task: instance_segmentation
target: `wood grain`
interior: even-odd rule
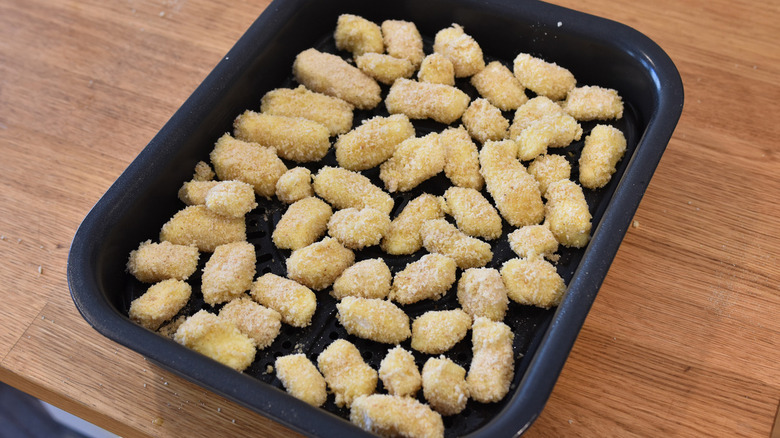
[[[630,228],[546,408],[526,436],[769,436],[780,399],[778,289],[780,282],[780,166],[779,162],[780,66],[780,5],[776,1],[670,0],[647,2],[592,0],[556,0],[558,4],[620,21],[646,34],[671,55],[684,80],[686,100],[682,118],[635,217],[639,227]],[[142,357],[102,337],[84,322],[70,300],[65,279],[68,246],[78,225],[91,207],[269,3],[190,0],[103,2],[98,1],[8,0],[0,4],[0,292],[5,302],[0,308],[0,379],[124,436],[273,436],[292,432],[271,421],[146,362]]]

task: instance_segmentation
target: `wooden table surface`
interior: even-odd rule
[[[560,4],[623,22],[652,38],[673,58],[684,80],[686,99],[681,120],[636,215],[638,227],[630,228],[546,407],[526,436],[769,436],[780,398],[780,294],[780,225],[780,122],[780,4],[775,0],[663,0],[652,2],[592,0],[555,0]],[[149,0],[105,1],[5,0],[0,3],[0,235],[0,380],[113,431],[126,436],[259,436],[285,434],[285,428],[146,362],[141,356],[102,337],[82,319],[71,300],[65,278],[68,246],[81,220],[99,198],[261,12],[267,1]]]

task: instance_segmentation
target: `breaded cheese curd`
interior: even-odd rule
[[[478,98],[471,102],[469,106],[462,116],[463,123],[472,137],[481,143],[491,140],[495,141],[506,138],[509,122],[501,113],[499,109],[483,98]]]
[[[277,376],[289,394],[311,405],[318,407],[323,405],[327,398],[327,393],[326,382],[324,378],[317,369],[315,365],[303,354],[293,354],[279,357],[275,360],[274,366]]]
[[[267,114],[291,117],[299,117],[314,121],[326,126],[331,136],[348,132],[352,128],[353,118],[353,106],[338,98],[308,90],[302,84],[293,89],[287,88],[280,88],[272,90],[265,94],[261,100],[261,112]]]
[[[546,197],[547,187],[553,182],[565,179],[570,179],[571,175],[571,165],[564,156],[556,154],[544,154],[536,157],[528,166],[527,170],[536,180],[539,184],[539,188],[542,195]]]
[[[425,399],[434,410],[445,416],[458,414],[465,409],[469,396],[469,390],[466,381],[466,370],[446,357],[442,356],[438,358],[429,358],[424,365],[422,371],[422,380],[423,392]]]
[[[380,188],[372,184],[368,178],[358,173],[344,169],[325,166],[313,177],[313,188],[315,193],[337,209],[352,208],[362,209],[368,207],[374,208],[389,215],[394,204],[393,198]]]
[[[376,394],[356,398],[350,412],[350,421],[362,429],[383,437],[440,438],[444,436],[444,427],[442,417],[427,405],[420,402],[413,398],[382,394]]]
[[[485,266],[493,257],[490,244],[465,234],[444,219],[435,219],[424,222],[420,229],[423,245],[429,252],[442,254],[453,259],[459,268],[464,269]]]
[[[591,227],[591,215],[581,187],[570,180],[560,180],[549,185],[546,194],[548,201],[545,207],[545,222],[560,244],[569,247],[581,248],[588,244]]]
[[[342,339],[337,339],[318,355],[317,361],[318,367],[331,390],[335,395],[335,402],[338,407],[350,407],[356,397],[374,394],[378,380],[377,372],[365,363],[358,349],[351,343]]]
[[[502,265],[501,274],[507,289],[509,298],[521,304],[532,305],[546,309],[558,305],[566,288],[565,284],[553,265],[541,258],[533,258],[529,259],[510,259]]]
[[[181,280],[173,279],[167,279],[155,284],[148,288],[145,293],[131,302],[129,312],[129,316],[131,320],[150,330],[156,330],[166,321],[174,317],[187,303],[191,295],[191,286],[187,283]]]
[[[547,154],[547,147],[566,147],[573,141],[578,141],[582,135],[582,128],[573,117],[566,114],[553,115],[534,122],[520,133],[518,137],[512,139],[518,143],[518,158],[522,161],[528,161],[533,159],[542,154]]]
[[[213,306],[217,304],[233,300],[251,288],[255,272],[256,259],[255,246],[248,242],[236,242],[217,246],[203,269],[201,290],[205,302]]]
[[[281,326],[281,315],[276,311],[272,309],[264,307],[243,294],[242,296],[225,304],[219,312],[219,317],[224,318],[234,323],[240,331],[255,341],[257,349],[264,349],[271,345],[280,332]]]
[[[422,248],[422,239],[420,235],[420,228],[425,220],[444,218],[444,213],[441,208],[441,204],[435,196],[428,194],[423,194],[409,202],[392,222],[381,243],[382,250],[389,254],[396,255],[404,255],[411,254]]]
[[[414,397],[421,387],[422,383],[421,375],[416,365],[414,357],[411,353],[400,346],[396,346],[388,351],[387,355],[383,359],[380,364],[379,373],[379,377],[388,393],[392,395]]]
[[[483,70],[471,77],[470,83],[476,88],[480,95],[486,99],[494,106],[503,111],[515,110],[528,100],[523,86],[510,70],[499,61],[492,61]]]
[[[472,320],[470,316],[462,310],[428,311],[414,320],[412,324],[411,346],[414,350],[429,354],[440,354],[449,350],[464,338],[471,326]]]
[[[399,78],[410,78],[413,74],[415,70],[413,64],[408,60],[394,57],[390,55],[377,53],[367,53],[357,57],[355,61],[358,68],[369,76],[386,85],[390,85]]]
[[[317,122],[300,117],[291,117],[261,113],[248,110],[236,118],[234,122],[234,136],[241,140],[257,143],[269,147],[275,148],[279,157],[296,162],[309,162],[318,161],[324,157],[330,148],[329,131],[327,127]]]
[[[625,153],[627,144],[625,137],[619,129],[608,125],[596,125],[586,139],[579,161],[579,181],[585,187],[592,189],[604,187],[611,179],[616,170],[616,166]]]
[[[349,208],[337,211],[332,215],[328,223],[328,231],[329,235],[335,238],[347,248],[358,250],[365,247],[379,244],[382,238],[389,228],[391,221],[388,215],[370,207],[359,210],[354,208]]]
[[[185,320],[179,327],[174,335],[174,341],[238,371],[244,371],[254,360],[256,352],[254,341],[239,331],[237,327],[229,321],[204,310],[200,310]]]
[[[341,275],[343,271],[354,263],[355,256],[353,252],[342,245],[335,239],[326,236],[320,241],[294,251],[286,261],[288,277],[314,290],[318,291],[330,286]]]
[[[271,273],[267,273],[257,278],[252,285],[250,292],[252,298],[260,304],[276,311],[280,314],[282,322],[295,327],[306,327],[311,323],[311,319],[316,309],[316,296],[309,288],[296,282]]]
[[[313,196],[314,192],[311,183],[311,171],[303,167],[296,167],[289,170],[282,175],[276,183],[276,196],[282,202],[290,204],[305,198]]]
[[[460,118],[467,108],[470,99],[467,94],[456,87],[442,84],[415,81],[410,79],[400,78],[395,81],[391,87],[385,100],[386,109],[392,114],[403,113],[411,119],[423,119],[430,118],[440,123],[449,124]]]
[[[507,238],[511,249],[521,258],[530,258],[543,257],[555,261],[559,258],[555,253],[558,248],[558,241],[546,225],[529,225],[517,229],[508,235]]]
[[[360,261],[349,267],[337,278],[333,285],[331,295],[335,298],[339,300],[349,296],[365,298],[385,299],[389,293],[392,280],[392,274],[389,268],[382,258],[374,258]]]
[[[498,142],[486,142],[480,152],[481,172],[486,181],[487,189],[502,217],[511,225],[516,227],[540,223],[544,217],[544,206],[538,184],[517,159],[517,144],[509,139]]]
[[[222,180],[240,180],[253,186],[256,194],[269,198],[274,195],[277,181],[288,169],[277,155],[275,149],[262,146],[258,144],[246,142],[233,138],[229,134],[225,134],[217,141],[213,150],[210,154],[210,159],[215,169],[217,176]]]
[[[421,138],[409,138],[397,145],[393,154],[388,160],[381,164],[379,177],[384,183],[387,190],[392,193],[398,191],[403,192],[411,190],[426,180],[443,171],[445,163],[445,149],[439,142],[437,133],[431,133]]]
[[[539,95],[543,95],[555,101],[564,99],[569,91],[575,87],[576,81],[572,73],[568,70],[554,63],[550,63],[525,53],[520,53],[514,60],[514,74],[522,85]]]
[[[385,47],[388,55],[395,57],[408,60],[415,69],[419,68],[424,56],[423,45],[423,40],[416,26],[413,22],[397,20],[384,20],[381,25],[381,30]]]
[[[438,53],[433,53],[424,57],[419,69],[417,77],[420,82],[423,82],[455,86],[455,78],[454,67],[451,61],[443,55]]]
[[[207,163],[203,161],[199,161],[195,166],[192,181],[210,181],[214,179],[215,173]]]
[[[205,204],[205,199],[208,192],[210,190],[214,187],[219,184],[219,181],[201,181],[192,180],[183,183],[182,187],[178,190],[178,198],[187,205],[198,205]]]
[[[622,99],[616,90],[612,89],[595,86],[584,86],[571,89],[562,105],[564,111],[580,121],[616,119],[622,118],[623,112],[623,104]]]
[[[289,206],[277,224],[272,234],[272,240],[277,248],[296,250],[308,246],[322,237],[327,229],[327,224],[333,213],[331,208],[328,204],[316,197],[308,197],[295,202]]]
[[[478,191],[470,188],[450,187],[444,194],[449,212],[455,219],[459,230],[470,236],[492,240],[500,237],[502,230],[502,222],[499,213],[485,197]]]
[[[395,114],[388,117],[377,116],[363,121],[361,125],[356,127],[348,133],[341,135],[335,143],[336,158],[340,166],[346,169],[356,171],[372,168],[380,164],[392,156],[397,145],[407,139],[415,136],[415,129],[408,117],[402,114]]]
[[[360,16],[348,14],[343,14],[338,17],[336,29],[334,35],[336,46],[339,50],[345,50],[353,53],[354,56],[359,56],[365,53],[380,53],[384,52],[384,44],[380,26]]]
[[[535,122],[545,118],[565,114],[560,106],[545,96],[538,96],[529,100],[518,108],[515,112],[512,124],[509,129],[509,139],[516,139],[520,134],[524,130]]]
[[[296,81],[313,91],[342,99],[359,109],[372,109],[378,105],[381,100],[381,89],[376,81],[338,56],[320,52],[315,49],[307,49],[297,55],[293,65],[293,71]]]
[[[457,294],[457,299],[463,310],[473,318],[480,317],[485,317],[495,321],[503,321],[508,307],[507,289],[498,270],[491,268],[471,268],[463,272],[458,283]]]
[[[461,126],[457,128],[447,128],[439,134],[439,143],[444,146],[445,154],[445,161],[444,172],[448,179],[456,186],[481,190],[484,184],[484,181],[480,173],[479,156],[478,150],[465,128]]]
[[[473,358],[466,378],[471,398],[482,403],[498,402],[507,394],[514,374],[514,355],[512,347],[514,336],[509,326],[501,322],[492,321],[488,318],[476,317],[472,327],[472,344]]]
[[[346,297],[336,304],[338,312],[336,317],[349,334],[381,343],[398,344],[411,337],[409,318],[404,311],[388,300],[351,297]]]
[[[160,241],[167,241],[173,244],[182,245],[194,245],[202,252],[213,252],[219,245],[246,240],[246,226],[244,218],[234,218],[220,215],[211,211],[204,205],[189,206],[178,212],[166,223],[162,226],[160,234]]]
[[[465,33],[463,27],[454,23],[451,27],[443,29],[436,33],[433,48],[434,52],[442,54],[452,62],[454,69],[455,77],[466,77],[471,76],[481,71],[485,68],[485,64],[482,51],[480,47],[473,37]]]
[[[410,263],[401,271],[395,274],[392,287],[388,298],[402,305],[410,304],[427,299],[437,300],[447,293],[456,280],[456,274],[457,266],[454,260],[441,254],[426,254],[416,261]]]
[[[130,252],[126,270],[138,280],[147,283],[154,283],[168,279],[186,280],[195,272],[199,258],[199,253],[196,246],[176,245],[166,241],[159,243],[154,243],[150,240],[141,243],[137,249]]]
[[[242,181],[222,181],[206,193],[205,204],[208,209],[222,215],[231,217],[242,218],[248,213],[257,207],[254,190],[252,186]]]

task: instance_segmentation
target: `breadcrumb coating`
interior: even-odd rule
[[[220,215],[211,211],[204,205],[189,206],[178,212],[162,227],[160,234],[160,241],[168,241],[174,244],[183,245],[196,245],[201,252],[213,252],[216,247],[224,244],[246,240],[246,226],[244,218],[234,218]]]
[[[357,57],[355,61],[358,68],[369,76],[384,84],[391,85],[397,78],[409,78],[413,75],[415,68],[409,60],[394,57],[390,55],[377,53],[367,53]]]
[[[315,49],[308,49],[297,55],[293,65],[293,73],[297,81],[313,91],[342,99],[359,109],[372,109],[378,105],[381,100],[381,90],[377,82],[338,56],[320,52]]]
[[[171,278],[157,283],[149,287],[145,293],[131,302],[129,312],[129,316],[132,321],[150,330],[156,330],[166,321],[174,317],[187,303],[191,295],[191,286],[187,283],[181,280]]]
[[[302,167],[296,167],[285,172],[278,180],[276,184],[276,196],[282,202],[290,204],[308,197],[314,196],[314,192],[311,183],[312,177],[310,169]]]
[[[417,76],[419,81],[423,82],[455,86],[455,78],[454,67],[451,61],[443,55],[438,53],[433,53],[424,57]]]
[[[257,349],[263,349],[271,345],[280,332],[281,324],[281,316],[277,311],[262,306],[244,295],[225,304],[219,312],[219,317],[224,318],[232,322],[243,333],[255,341]]]
[[[338,17],[336,29],[334,35],[336,46],[339,50],[344,50],[352,52],[355,57],[371,52],[380,53],[384,52],[384,45],[383,38],[380,26],[360,16],[348,14],[343,14]]]
[[[295,202],[289,206],[277,224],[272,234],[272,240],[277,248],[296,250],[312,244],[324,235],[333,212],[328,204],[316,197],[308,197]]]
[[[622,118],[623,112],[623,103],[621,98],[616,90],[612,89],[595,86],[584,86],[571,89],[562,105],[564,111],[580,121],[616,119]]]
[[[422,239],[420,235],[420,228],[425,220],[444,218],[444,213],[441,208],[441,204],[437,198],[429,194],[423,194],[409,202],[392,222],[381,243],[382,250],[389,254],[396,255],[412,254],[422,248]]]
[[[539,188],[542,195],[546,197],[547,187],[553,182],[565,179],[570,179],[571,175],[571,165],[564,156],[555,154],[543,154],[535,158],[528,166],[527,170],[536,180],[539,184]]]
[[[480,317],[485,317],[494,321],[503,321],[508,307],[507,291],[500,274],[498,270],[491,268],[471,268],[463,272],[458,283],[457,298],[463,310],[473,318]]]
[[[449,212],[456,221],[458,229],[469,236],[483,238],[489,240],[497,239],[502,233],[502,222],[499,213],[485,197],[479,191],[469,188],[449,187],[444,194]]]
[[[512,347],[514,336],[509,326],[501,322],[492,321],[488,318],[476,317],[472,327],[472,346],[473,356],[466,380],[468,384],[471,398],[482,403],[498,402],[507,394],[514,374],[514,355]]]
[[[325,166],[313,177],[313,188],[315,193],[337,209],[352,208],[362,209],[368,207],[374,208],[389,215],[394,204],[393,198],[380,188],[372,184],[370,180],[359,173],[344,169]]]
[[[254,341],[240,332],[238,328],[232,323],[204,310],[200,310],[184,321],[175,333],[174,338],[176,342],[238,371],[243,371],[253,362],[256,352]]]
[[[392,85],[385,100],[386,109],[392,114],[400,113],[405,114],[411,119],[423,119],[430,118],[440,123],[449,124],[460,118],[467,108],[470,99],[468,95],[454,86],[425,82],[419,82],[399,77]]]
[[[316,309],[316,296],[309,288],[292,280],[281,277],[271,273],[267,273],[257,278],[252,285],[250,293],[253,299],[262,305],[276,311],[280,314],[282,322],[295,327],[305,327],[310,325],[312,316]]]
[[[261,100],[261,113],[291,117],[300,117],[317,122],[327,127],[331,136],[341,134],[349,131],[353,122],[353,106],[341,99],[308,90],[302,84],[294,89],[286,88],[274,89],[265,94]]]
[[[483,70],[471,77],[470,83],[476,88],[480,95],[487,99],[492,105],[503,111],[515,110],[528,100],[523,86],[510,70],[499,61],[493,61],[486,66]]]
[[[336,239],[325,237],[320,241],[294,251],[286,261],[288,277],[314,290],[318,291],[330,286],[341,275],[343,271],[354,263],[354,253],[340,244]]]
[[[566,289],[566,285],[552,264],[539,257],[527,259],[510,259],[502,265],[501,274],[507,289],[509,298],[521,304],[532,305],[546,309],[558,305]]]
[[[533,159],[542,154],[547,154],[547,147],[566,147],[573,141],[580,140],[582,133],[582,128],[573,117],[566,114],[560,114],[545,117],[532,123],[519,134],[514,140],[518,143],[518,158],[522,161],[528,161]]]
[[[337,318],[349,334],[381,343],[398,344],[411,336],[409,318],[404,311],[391,302],[381,299],[373,299],[353,297],[344,297],[336,306],[338,311]]]
[[[254,190],[252,186],[241,181],[222,181],[206,193],[205,204],[208,209],[216,213],[226,216],[242,218],[249,212],[257,207]]]
[[[203,161],[199,161],[194,168],[193,181],[210,181],[214,179],[215,173],[207,163]]]
[[[439,134],[431,133],[421,138],[414,137],[406,139],[396,146],[394,153],[388,160],[381,164],[379,177],[384,183],[387,190],[392,193],[398,191],[403,192],[411,190],[426,180],[443,171],[445,163],[445,151],[438,139]]]
[[[356,171],[372,168],[380,164],[392,156],[397,145],[408,138],[414,137],[415,133],[414,127],[406,115],[400,114],[395,114],[388,117],[377,116],[363,121],[361,125],[346,134],[340,136],[335,144],[336,158],[340,166],[346,169]]]
[[[423,44],[422,38],[416,26],[413,22],[397,20],[384,20],[381,25],[381,29],[384,45],[388,54],[394,57],[408,60],[412,65],[415,70],[419,67],[424,57]]]
[[[194,180],[190,181],[184,182],[178,193],[178,198],[187,205],[200,205],[205,204],[206,195],[212,188],[219,184],[219,181],[199,181]]]
[[[329,235],[335,238],[347,248],[358,250],[365,247],[379,244],[382,238],[389,228],[391,221],[388,215],[381,212],[373,208],[365,208],[361,210],[353,208],[347,208],[336,212],[332,215],[328,223],[328,231]]]
[[[500,110],[484,98],[478,98],[472,102],[462,116],[463,123],[472,137],[481,143],[491,140],[495,141],[506,138],[509,126],[509,121],[503,117]]]
[[[335,395],[335,402],[338,407],[350,407],[357,397],[373,394],[375,392],[378,379],[377,372],[365,363],[358,349],[351,343],[342,339],[337,339],[318,355],[317,361],[318,367],[325,379],[330,389]]]
[[[188,317],[184,315],[181,315],[163,325],[157,330],[157,333],[169,339],[173,340],[175,333],[181,325]]]
[[[442,254],[453,259],[459,268],[464,269],[485,266],[493,257],[490,244],[465,234],[444,219],[426,220],[420,229],[423,245],[429,252]]]
[[[439,300],[448,291],[455,282],[457,266],[454,260],[449,257],[439,254],[426,254],[416,261],[410,263],[401,271],[395,274],[392,287],[388,298],[402,305],[410,304],[427,299]]]
[[[596,125],[586,139],[579,161],[579,181],[585,187],[592,189],[604,187],[611,179],[616,170],[616,166],[625,153],[627,144],[625,137],[619,129],[608,125]]]
[[[522,85],[539,95],[543,95],[555,101],[564,99],[569,91],[573,89],[576,83],[576,80],[570,71],[554,63],[550,63],[525,53],[520,53],[514,60],[514,74]]]
[[[469,396],[469,390],[466,381],[466,370],[442,355],[440,358],[429,358],[423,366],[422,377],[423,394],[426,400],[434,410],[445,416],[458,414],[465,409]]]
[[[447,128],[439,134],[439,143],[442,144],[445,150],[445,163],[444,170],[445,174],[452,183],[457,186],[481,190],[484,184],[484,180],[480,172],[479,159],[479,155],[476,144],[472,141],[466,129],[461,126],[457,128]]]
[[[582,248],[588,243],[591,226],[591,215],[581,187],[570,180],[560,180],[549,185],[546,194],[548,201],[545,207],[545,222],[560,244],[569,247]]]
[[[201,290],[206,303],[212,306],[235,299],[251,288],[255,272],[256,258],[255,247],[249,242],[235,242],[217,246],[203,269]]]
[[[140,281],[147,283],[154,283],[169,279],[185,280],[196,271],[199,257],[198,249],[194,246],[176,245],[166,241],[159,243],[154,243],[150,240],[141,243],[137,249],[130,252],[127,264],[127,271]]]
[[[339,300],[349,296],[365,298],[371,298],[384,299],[389,294],[392,280],[392,275],[389,268],[383,259],[379,258],[362,260],[347,268],[336,280],[333,285],[331,295],[335,298]]]
[[[440,354],[449,350],[465,337],[472,323],[471,316],[462,310],[429,311],[415,319],[412,325],[411,346],[414,350],[429,354]]]
[[[255,143],[246,142],[233,138],[229,134],[225,134],[216,142],[214,150],[210,153],[210,159],[220,180],[240,180],[253,186],[256,194],[269,198],[274,195],[276,182],[288,169],[277,155],[275,148],[268,148]]]
[[[406,350],[400,346],[396,346],[388,351],[387,355],[383,359],[380,364],[379,373],[379,377],[388,393],[392,395],[413,397],[422,388],[422,380],[420,372],[417,367],[412,353]]]
[[[296,162],[309,162],[318,161],[324,157],[330,147],[329,137],[330,133],[327,127],[317,122],[300,117],[291,117],[261,113],[248,110],[236,118],[234,122],[234,136],[241,140],[257,143],[269,147],[275,148],[279,157]]]
[[[476,41],[469,35],[464,32],[463,27],[454,23],[451,27],[443,29],[436,33],[433,48],[434,52],[442,54],[452,62],[454,69],[455,76],[459,78],[471,76],[479,72],[485,68],[485,64],[482,50]]]
[[[413,398],[382,394],[376,394],[356,398],[350,412],[350,421],[359,427],[378,436],[388,438],[395,437],[440,438],[444,436],[444,427],[442,417],[427,405],[420,402]]]
[[[274,366],[277,376],[289,394],[311,405],[318,407],[323,405],[327,399],[326,382],[324,378],[317,369],[315,365],[303,354],[295,354],[278,357],[275,361]]]
[[[564,113],[560,106],[545,96],[538,96],[529,100],[518,108],[515,112],[512,124],[509,130],[509,139],[516,139],[520,134],[525,129],[535,122],[548,117],[562,115]]]
[[[529,225],[517,229],[507,236],[510,247],[520,258],[532,258],[543,257],[557,262],[558,256],[554,254],[558,248],[558,242],[553,234],[547,226],[543,225]]]

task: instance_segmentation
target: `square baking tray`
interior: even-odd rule
[[[541,2],[508,0],[477,1],[411,0],[376,2],[341,0],[274,0],[264,12],[87,215],[72,241],[67,272],[71,295],[80,313],[98,332],[178,374],[307,435],[335,437],[366,434],[348,422],[348,410],[335,407],[331,396],[323,409],[314,408],[286,394],[277,378],[265,369],[280,355],[303,351],[312,361],[335,338],[346,337],[360,348],[367,362],[376,369],[389,346],[348,336],[335,319],[335,300],[324,291],[318,293],[318,308],[310,327],[298,330],[285,325],[273,345],[259,352],[256,361],[241,374],[131,322],[127,316],[130,302],[147,288],[124,271],[128,255],[141,241],[158,239],[160,227],[183,206],[177,198],[177,190],[191,177],[195,163],[206,160],[217,138],[231,129],[233,119],[247,109],[258,110],[261,97],[272,88],[295,86],[290,70],[296,54],[310,47],[339,54],[331,38],[339,14],[357,14],[378,23],[388,18],[413,21],[424,36],[428,54],[436,31],[458,22],[481,45],[487,61],[500,60],[510,67],[515,55],[524,51],[571,69],[580,84],[616,88],[625,102],[625,118],[611,123],[625,132],[629,147],[609,185],[597,191],[584,190],[594,219],[592,241],[580,251],[563,248],[556,268],[569,286],[559,307],[547,310],[512,303],[505,321],[515,332],[516,374],[509,393],[500,403],[482,404],[470,401],[463,414],[444,418],[447,436],[509,436],[524,432],[541,413],[680,116],[684,102],[681,78],[670,58],[649,38],[619,23]],[[267,272],[285,275],[284,260],[290,253],[277,250],[270,242],[271,229],[285,209],[279,202],[259,199],[260,206],[247,216],[248,240],[258,248],[257,275]],[[441,174],[410,193],[395,195],[394,216],[409,199],[424,191],[440,195],[448,184]],[[458,307],[452,290],[440,301],[404,306],[411,318],[428,310]],[[513,256],[504,236],[512,228],[505,224],[503,237],[493,242],[494,260],[487,266],[496,267]],[[446,355],[467,369],[471,356],[470,335]],[[182,313],[191,314],[201,308],[212,309],[197,298],[200,281],[199,271],[190,280],[194,297]],[[425,251],[409,257],[385,257],[394,273]],[[414,121],[418,136],[444,127],[429,121]],[[365,118],[386,113],[382,104],[374,111],[355,111],[355,127]],[[575,164],[583,141],[558,151]],[[370,248],[357,254],[358,260],[383,255]],[[457,84],[475,98],[476,94],[465,79]],[[375,169],[363,173],[382,186]],[[584,137],[596,123],[583,123]],[[324,163],[335,164],[332,149]],[[426,357],[415,353],[419,367]]]

